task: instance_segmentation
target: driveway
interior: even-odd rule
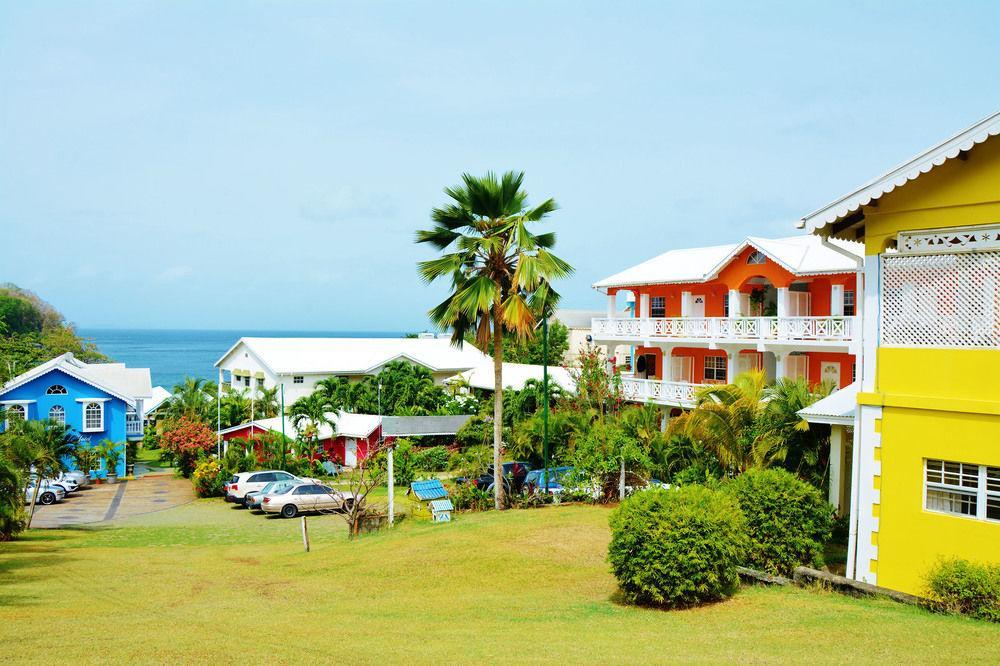
[[[53,528],[96,523],[163,510],[187,503],[195,498],[190,480],[176,478],[171,473],[146,476],[112,485],[94,485],[71,494],[61,503],[48,506],[37,506],[31,527],[46,527]]]

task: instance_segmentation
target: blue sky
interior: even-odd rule
[[[560,254],[578,268],[575,277],[560,284],[565,306],[602,308],[591,282],[669,248],[733,241],[744,235],[791,235],[797,218],[1000,107],[1000,3],[543,3],[207,2],[3,2],[0,8],[0,278],[35,290],[83,327],[417,330],[427,326],[425,313],[444,293],[418,282],[414,263],[430,255],[411,238],[462,171],[522,169],[535,200],[553,195],[563,208],[552,217]]]

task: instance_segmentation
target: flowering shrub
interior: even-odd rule
[[[200,497],[213,497],[222,496],[223,492],[223,486],[228,476],[221,464],[216,459],[211,459],[201,462],[194,470],[192,476],[195,493]]]
[[[199,456],[211,450],[216,444],[216,437],[212,430],[204,423],[185,417],[181,417],[169,424],[161,437],[161,445],[163,449],[173,455],[183,476],[190,477]]]

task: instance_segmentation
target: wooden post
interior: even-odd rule
[[[302,515],[301,519],[302,535],[304,547],[305,552],[310,552],[310,546],[308,533],[307,520],[306,516]]]

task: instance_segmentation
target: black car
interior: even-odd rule
[[[532,468],[530,464],[521,461],[502,462],[502,475],[504,479],[505,488],[516,492],[520,492],[524,484],[525,479]],[[492,490],[494,482],[494,466],[490,465],[485,473],[473,478],[461,477],[455,479],[456,484],[470,483],[474,486],[486,490]]]

